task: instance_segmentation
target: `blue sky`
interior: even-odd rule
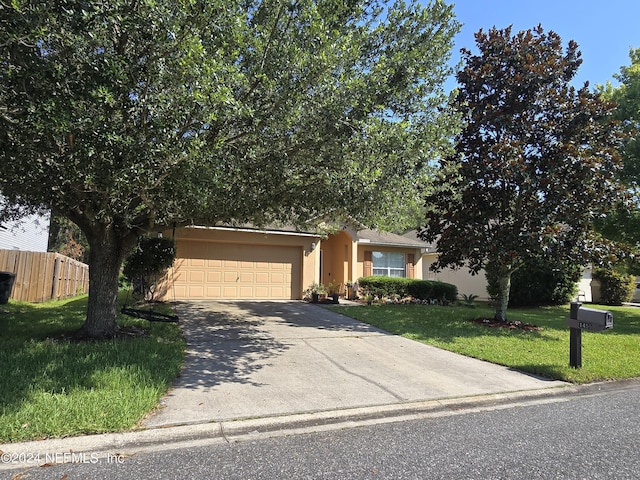
[[[545,31],[552,30],[559,34],[565,47],[570,40],[576,40],[582,53],[583,62],[572,84],[578,87],[588,80],[591,88],[610,80],[616,85],[613,74],[618,73],[621,66],[630,65],[629,48],[640,48],[640,0],[609,0],[602,2],[596,2],[585,0],[451,0],[457,19],[464,24],[461,31],[456,38],[456,44],[453,50],[453,58],[459,61],[459,50],[463,47],[475,51],[474,33],[481,28],[487,30],[493,26],[504,28],[512,24],[513,32],[530,29],[540,23]],[[447,84],[447,91],[456,85],[454,80]]]

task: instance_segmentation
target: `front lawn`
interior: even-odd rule
[[[184,358],[185,343],[176,324],[152,323],[120,316],[119,323],[143,334],[101,342],[77,342],[64,339],[80,327],[84,319],[87,301],[85,297],[41,304],[11,303],[0,306],[0,364],[2,368],[0,379],[0,442],[7,442],[95,433],[121,431],[133,428],[142,417],[156,405],[158,400],[178,374]]]
[[[415,305],[334,306],[333,310],[398,335],[451,351],[551,378],[578,383],[584,383],[604,380],[640,377],[640,308],[588,305],[588,307],[613,311],[614,329],[599,333],[582,332],[582,369],[569,368],[569,329],[565,323],[570,311],[568,306],[546,307],[531,309],[510,309],[507,314],[510,321],[518,321],[542,327],[538,330],[506,329],[475,324],[469,319],[493,316],[493,310],[484,305],[474,308],[459,306],[448,307]]]

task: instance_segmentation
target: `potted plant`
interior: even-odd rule
[[[341,287],[341,283],[336,280],[333,280],[329,283],[328,288],[329,294],[332,298],[335,304],[339,303],[339,295]]]
[[[309,290],[311,294],[312,303],[318,303],[320,295],[324,295],[326,294],[326,290],[323,284],[321,283],[317,283],[313,282],[309,288]]]

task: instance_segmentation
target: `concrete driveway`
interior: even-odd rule
[[[177,309],[188,346],[188,353],[182,374],[161,402],[162,407],[142,421],[144,427],[157,427],[383,406],[408,404],[416,402],[491,394],[531,391],[567,385],[561,382],[542,379],[503,367],[448,352],[394,335],[320,307],[302,302],[250,301],[210,301],[178,304]]]

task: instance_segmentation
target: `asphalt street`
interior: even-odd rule
[[[283,432],[226,441],[218,438],[209,442],[178,449],[162,449],[125,458],[73,464],[62,464],[1,472],[1,479],[149,479],[341,479],[632,479],[640,478],[640,408],[639,404],[640,380],[603,385],[602,389],[591,387],[581,393],[555,397],[551,402],[543,401],[480,410],[468,410],[406,421],[378,424],[299,435]]]

